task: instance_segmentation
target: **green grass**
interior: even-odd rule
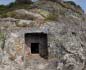
[[[6,13],[11,11],[19,9],[24,9],[22,8],[26,9],[30,9],[31,8],[31,4],[18,4],[14,2],[15,3],[9,3],[11,4],[4,6],[6,5],[0,5],[0,15],[3,15],[1,16],[6,17],[7,16]]]
[[[48,15],[45,19],[46,20],[53,21],[57,21],[58,17],[58,14],[56,14],[52,13]]]
[[[12,12],[12,13],[8,13],[12,11],[13,11],[18,9],[26,9],[26,10],[30,10],[30,9],[38,8],[38,9],[42,9],[43,11],[39,11],[39,14],[41,14],[43,17],[46,17],[47,20],[56,20],[58,15],[57,13],[59,12],[59,14],[64,15],[64,11],[65,11],[65,9],[69,9],[72,10],[74,12],[78,13],[79,15],[82,15],[83,11],[80,6],[75,4],[74,2],[71,1],[65,2],[64,3],[55,3],[55,2],[47,1],[48,2],[48,4],[46,3],[46,1],[44,1],[42,2],[42,1],[38,1],[39,2],[31,3],[32,4],[22,3],[22,4],[18,4],[14,2],[14,3],[11,3],[8,5],[5,6],[4,5],[0,5],[0,17],[4,18],[3,17],[14,17],[15,16],[15,13]],[[44,13],[47,14],[47,12],[52,13],[52,14],[50,14],[46,17],[46,15],[44,15]],[[61,11],[60,13],[59,11]],[[46,12],[46,11],[48,11]],[[64,9],[64,10],[63,9]],[[42,12],[42,13],[41,13]],[[54,14],[53,14],[54,13]]]

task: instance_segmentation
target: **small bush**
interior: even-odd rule
[[[8,5],[7,6],[8,8],[15,7],[17,5],[16,2],[13,2]]]
[[[26,9],[30,9],[31,8],[31,4],[24,4],[26,3],[22,4],[18,4],[14,2],[12,3],[11,3],[8,5],[0,5],[0,17],[5,17],[9,16],[5,13],[9,13],[7,12],[12,11],[18,9],[22,9],[22,8]]]
[[[8,17],[7,14],[1,14],[0,16],[1,18],[5,18]]]
[[[45,20],[56,21],[57,21],[58,17],[58,15],[56,14],[49,14],[46,18]]]
[[[0,5],[0,10],[2,10],[6,9],[6,6],[2,5]]]
[[[77,6],[75,2],[71,1],[66,1],[68,2],[64,2],[75,6]]]
[[[14,12],[9,12],[8,13],[4,13],[0,16],[3,18],[10,17],[15,17],[16,15],[16,13]]]

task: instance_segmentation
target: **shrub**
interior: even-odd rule
[[[72,1],[68,1],[64,3],[68,3],[72,5],[76,6],[76,3]]]
[[[5,17],[6,19],[7,15],[8,14],[1,14],[0,17],[3,18]]]
[[[45,20],[56,21],[57,21],[58,15],[59,14],[56,14],[52,13],[48,15],[45,19]]]
[[[15,17],[16,15],[16,13],[14,12],[9,12],[8,13],[4,13],[0,16],[3,18],[10,17]]]
[[[0,10],[3,10],[7,8],[3,5],[0,5]]]
[[[15,2],[13,2],[8,5],[0,5],[0,17],[3,16],[1,17],[5,17],[9,16],[5,13],[9,13],[7,12],[12,11],[18,9],[23,9],[21,8],[27,9],[31,8],[31,4],[23,4],[25,3],[19,4]]]
[[[8,5],[6,6],[9,8],[13,7],[17,5],[15,2],[13,2]]]

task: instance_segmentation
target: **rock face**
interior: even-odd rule
[[[62,7],[58,8],[55,8],[55,13],[59,9],[59,11],[64,10],[64,11],[61,12],[58,12],[59,14],[57,18],[56,14],[53,14],[54,16],[51,14],[53,10],[52,10],[53,8],[48,8],[49,6],[49,4],[46,8],[42,7],[43,8],[39,9],[41,6],[38,8],[28,10],[30,11],[23,9],[15,10],[13,11],[17,14],[13,17],[4,18],[0,18],[0,53],[0,70],[86,70],[86,18],[83,17],[84,13],[81,14],[71,10],[72,9],[68,9],[64,8],[60,10]],[[47,43],[47,47],[45,48],[41,47],[41,53],[45,53],[47,49],[48,55],[47,54],[48,59],[44,58],[44,56],[40,56],[40,53],[36,54],[32,54],[31,49],[31,43],[29,46],[29,44],[31,41],[27,41],[28,43],[27,45],[26,41],[26,37],[25,36],[27,33],[30,34],[32,33],[32,35],[29,35],[33,38],[32,39],[32,44],[40,44],[41,41],[42,45],[43,46],[45,47],[41,40],[43,40],[44,43],[46,43],[44,40],[43,34],[46,34],[47,38],[46,39]],[[21,18],[24,16],[25,15],[27,15],[28,19]],[[57,7],[56,3],[55,3],[53,7]],[[35,18],[33,19],[29,19],[29,17]],[[49,2],[50,6],[51,7],[52,5],[50,4],[53,4]],[[1,33],[5,34],[4,35],[4,38],[3,36]],[[46,11],[46,9],[47,7],[48,9],[48,11]],[[39,37],[34,37],[34,35],[37,36]],[[50,20],[54,18],[55,20]],[[37,41],[36,43],[34,40],[34,39]],[[40,36],[40,40],[39,42],[39,38]],[[52,16],[53,18],[49,17]],[[40,33],[41,35],[41,36],[39,35]],[[1,48],[3,46],[5,47]],[[35,52],[37,50],[36,48]],[[63,13],[63,12],[64,12],[64,16]],[[15,17],[16,16],[18,16],[18,17]],[[20,18],[20,14],[21,16]],[[28,39],[29,40],[29,36]],[[36,5],[37,7],[37,4]],[[46,50],[43,50],[44,49]]]

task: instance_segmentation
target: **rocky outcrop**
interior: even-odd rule
[[[44,5],[42,5],[43,7],[40,6],[38,10],[38,8],[28,10],[24,9],[14,10],[13,13],[15,12],[16,14],[14,15],[14,17],[0,18],[0,29],[1,31],[0,36],[0,70],[32,70],[30,69],[35,70],[85,70],[86,68],[86,20],[85,15],[83,12],[82,14],[75,12],[70,9],[63,8],[60,4],[56,4],[55,3],[52,9],[51,7],[52,7],[53,3],[51,2],[49,2],[49,8],[46,3],[46,6],[48,7],[44,7]],[[34,55],[29,54],[29,48],[26,47],[25,40],[25,33],[43,33],[47,34],[48,40],[48,59],[41,58],[41,56],[37,55],[36,54],[34,58]],[[2,45],[4,42],[4,46],[5,47],[1,48],[3,45]],[[61,12],[56,13],[57,10]],[[60,6],[56,8],[55,7],[58,5]],[[33,20],[28,17],[34,18]],[[54,10],[55,14],[52,13],[53,11]],[[24,15],[28,15],[26,16],[24,18]],[[55,18],[57,20],[52,20]],[[4,31],[4,35],[3,37],[3,33]],[[45,9],[48,8],[48,10]],[[10,13],[11,15],[13,14],[11,13]],[[55,15],[58,14],[59,13],[59,15]],[[54,7],[55,9],[55,10],[54,9],[53,10]],[[64,9],[59,9],[62,8]],[[17,16],[16,18],[15,15]],[[28,56],[27,54],[28,52]],[[27,18],[29,19],[26,19]]]

